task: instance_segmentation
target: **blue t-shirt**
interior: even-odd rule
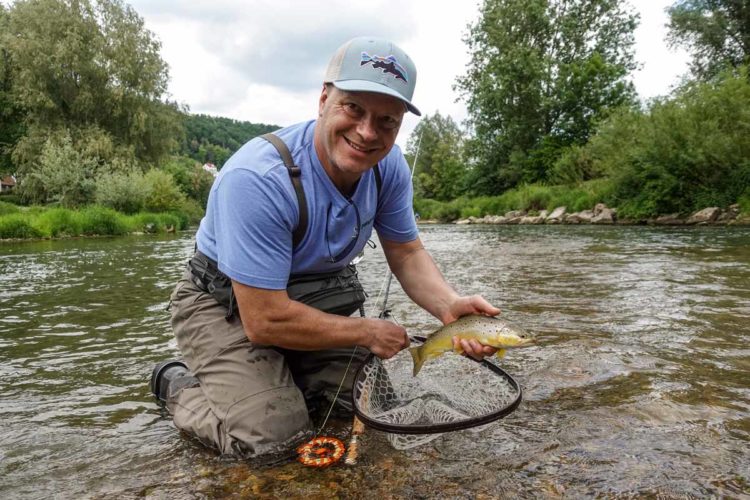
[[[335,186],[321,165],[313,145],[314,120],[285,128],[275,132],[287,145],[297,166],[301,169],[301,177],[308,208],[308,225],[305,236],[296,248],[292,249],[292,233],[297,226],[299,215],[298,201],[286,167],[276,149],[264,139],[256,138],[245,144],[224,165],[210,192],[206,214],[201,223],[196,237],[198,249],[217,262],[220,270],[234,280],[246,285],[266,289],[285,290],[290,274],[317,273],[341,269],[363,249],[374,227],[382,239],[398,242],[414,241],[418,234],[412,207],[412,191],[409,168],[399,148],[395,145],[379,165],[383,184],[378,195],[373,169],[362,175],[351,198],[345,197]]]

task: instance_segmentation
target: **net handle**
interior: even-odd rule
[[[481,364],[509,382],[512,387],[517,391],[517,396],[510,404],[499,410],[483,416],[453,423],[443,423],[428,425],[403,425],[380,422],[369,417],[360,411],[358,403],[361,393],[357,382],[360,378],[361,373],[365,366],[374,358],[374,354],[370,353],[358,368],[355,375],[352,393],[354,411],[357,417],[367,426],[373,429],[394,434],[435,434],[463,430],[493,422],[510,414],[519,406],[522,400],[522,389],[516,380],[508,373],[501,368],[486,360],[479,361],[468,356],[468,359]],[[426,337],[414,336],[410,339],[423,343],[426,341]]]

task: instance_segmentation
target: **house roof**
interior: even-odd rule
[[[16,185],[16,181],[14,176],[8,175],[9,176],[4,176],[0,177],[0,184],[7,186],[14,186]]]

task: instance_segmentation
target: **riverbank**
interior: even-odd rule
[[[160,213],[143,212],[130,215],[121,213],[106,207],[91,206],[76,210],[55,207],[49,208],[36,206],[28,207],[20,207],[3,202],[0,206],[0,240],[52,239],[85,236],[113,236],[143,233],[167,233],[174,232],[187,228],[190,223],[194,222],[195,215],[177,211]]]
[[[449,222],[460,225],[474,224],[514,225],[560,224],[576,225],[581,224],[622,225],[688,226],[695,225],[750,225],[750,214],[741,213],[739,205],[732,205],[724,209],[717,207],[708,207],[688,215],[676,214],[668,214],[646,219],[638,219],[618,218],[616,209],[607,207],[604,203],[599,203],[591,210],[585,210],[569,213],[566,206],[558,207],[551,211],[543,210],[538,212],[534,211],[515,210],[507,212],[503,215],[486,215],[482,217],[473,217],[461,218],[451,221],[441,221],[433,219],[419,221],[424,224],[445,222]]]

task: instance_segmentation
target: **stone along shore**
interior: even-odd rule
[[[672,226],[683,225],[750,225],[750,214],[740,214],[739,205],[732,205],[725,209],[717,207],[709,207],[687,216],[676,214],[663,215],[652,219],[635,220],[617,218],[617,209],[608,207],[602,203],[598,203],[594,209],[571,213],[563,206],[555,208],[552,212],[544,210],[535,215],[530,214],[525,211],[511,211],[503,215],[487,215],[481,218],[473,217],[456,220],[455,224],[577,224],[632,225],[639,224]]]

